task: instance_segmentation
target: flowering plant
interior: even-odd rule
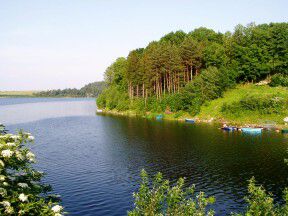
[[[20,131],[17,135],[0,133],[0,215],[19,215],[59,216],[63,214],[63,206],[58,205],[59,199],[57,196],[48,194],[51,190],[51,186],[40,182],[44,174],[34,169],[32,165],[35,161],[35,155],[31,152],[27,146],[27,143],[33,142],[34,138],[31,134]]]

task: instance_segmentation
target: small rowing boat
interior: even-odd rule
[[[241,128],[241,131],[245,133],[261,133],[262,132],[262,128]]]
[[[163,119],[163,115],[161,114],[156,116],[156,120],[162,120]]]
[[[193,119],[185,119],[185,122],[191,123],[195,123],[195,120]]]
[[[232,127],[227,126],[220,128],[225,131],[236,131],[237,129],[237,127]]]

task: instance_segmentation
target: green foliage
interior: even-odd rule
[[[219,70],[215,67],[210,67],[203,71],[200,75],[195,78],[195,80],[185,86],[183,93],[182,92],[183,98],[186,96],[190,98],[190,102],[186,100],[185,104],[188,104],[188,108],[191,114],[195,115],[200,111],[200,107],[205,101],[209,101],[221,97],[226,89],[230,88],[235,85],[234,76],[234,72],[223,68]]]
[[[127,58],[119,58],[106,70],[105,79],[108,89],[112,89],[113,94],[106,91],[99,98],[98,106],[103,108],[125,110],[130,109],[142,114],[147,111],[158,112],[170,111],[174,112],[183,111],[188,112],[192,115],[197,115],[201,110],[201,106],[223,96],[224,91],[233,88],[236,83],[253,82],[265,79],[276,73],[282,74],[273,76],[270,86],[287,86],[287,80],[286,76],[288,63],[288,23],[275,23],[256,25],[252,23],[246,26],[238,25],[233,32],[218,33],[210,29],[200,27],[187,34],[182,31],[172,32],[166,35],[159,40],[151,42],[147,47],[133,50],[129,54]],[[257,105],[259,111],[265,113],[277,113],[279,103],[272,103],[273,107],[265,107],[265,101]],[[250,106],[254,99],[250,98],[234,105],[234,111],[238,105],[243,107]],[[116,99],[116,95],[121,99]]]
[[[102,92],[105,87],[105,83],[103,82],[94,82],[86,85],[80,89],[75,89],[77,88],[72,89],[54,90],[43,91],[34,93],[33,96],[40,97],[96,97]]]
[[[285,114],[287,109],[288,109],[288,97],[284,95],[274,94],[270,94],[272,95],[247,95],[238,101],[230,104],[223,104],[221,112],[228,113],[238,115],[242,112],[249,111],[255,111],[260,113],[261,114]]]
[[[129,109],[129,103],[130,105],[129,99],[127,93],[123,92],[120,91],[117,87],[118,86],[110,86],[109,88],[105,89],[102,93],[97,99],[97,106],[100,108],[106,108],[110,110],[116,109],[120,111],[123,111]]]
[[[196,39],[196,40],[206,42],[204,43],[211,42],[216,42],[221,43],[222,41],[222,36],[224,36],[220,33],[216,33],[214,30],[203,27],[199,27],[201,28],[198,28],[189,33],[188,35],[190,35]]]
[[[195,192],[195,187],[194,185],[184,190],[184,179],[180,178],[175,185],[171,185],[168,180],[164,180],[161,173],[156,174],[153,180],[151,181],[146,173],[143,169],[141,172],[141,178],[142,180],[138,192],[133,194],[135,208],[128,213],[129,216],[141,216],[146,215],[148,216],[159,215],[175,216],[173,215],[183,216],[196,215],[200,216],[209,215],[214,215],[214,212],[211,210],[207,210],[207,206],[215,202],[215,197],[206,197],[203,192],[198,193],[196,197]]]
[[[235,213],[232,215],[242,216],[240,215],[251,216],[283,216],[288,214],[288,188],[285,189],[283,199],[286,202],[282,205],[279,205],[274,203],[273,195],[271,193],[267,193],[263,186],[257,186],[256,183],[254,176],[249,180],[248,191],[248,195],[245,199],[247,203],[248,204],[245,212],[237,214]]]
[[[204,51],[204,58],[205,65],[206,67],[213,66],[217,67],[226,66],[228,65],[229,59],[226,53],[225,47],[221,44],[214,42],[212,43],[211,43],[207,46],[206,47]]]
[[[123,90],[123,91],[127,89],[127,80],[126,76],[127,70],[127,61],[125,58],[121,57],[120,57],[112,64],[106,69],[105,74],[105,81],[107,84],[108,85],[117,85],[119,90]]]
[[[249,194],[247,198],[246,196],[246,200],[248,204],[248,208],[246,214],[247,215],[276,215],[276,212],[274,208],[273,197],[272,199],[271,194],[267,194],[265,190],[262,186],[256,186],[255,183],[255,178],[253,178],[249,180],[249,183],[248,190]]]
[[[104,90],[106,86],[105,82],[101,81],[102,82],[96,82],[90,83],[86,85],[80,89],[80,93],[79,94],[83,97],[96,97]]]
[[[46,194],[51,191],[51,187],[41,182],[41,178],[43,177],[43,173],[38,171],[33,168],[32,164],[35,163],[35,155],[26,147],[26,143],[33,142],[34,138],[31,134],[20,131],[17,135],[7,134],[0,134],[0,209],[0,215],[11,215],[52,216],[61,216],[63,211],[62,207],[58,205],[58,200],[56,196]]]
[[[237,64],[235,69],[239,72],[239,81],[258,81],[267,77],[267,76],[276,72],[284,73],[287,72],[287,68],[288,60],[287,56],[288,46],[287,37],[288,27],[288,23],[275,23],[258,25],[258,26],[252,23],[245,27],[241,25],[237,25],[233,36],[233,58]]]
[[[287,87],[288,87],[288,73],[287,75],[285,74],[276,74],[271,77],[271,82],[268,84],[272,87],[280,86]]]
[[[186,33],[182,31],[178,31],[174,32],[171,32],[167,34],[160,39],[160,42],[168,42],[172,44],[180,45],[182,43],[186,36]]]

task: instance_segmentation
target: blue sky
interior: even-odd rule
[[[251,22],[256,22],[256,24],[274,22],[287,22],[288,0],[280,0],[267,1],[261,0],[233,0],[220,0],[216,1],[208,0],[173,0],[137,0],[29,0],[0,0],[0,90],[38,90],[73,87],[80,87],[90,82],[102,80],[105,69],[118,57],[127,55],[131,49],[146,46],[150,41],[159,39],[164,34],[181,29],[187,32],[201,26],[207,27],[221,32],[232,31],[237,24],[247,24]]]

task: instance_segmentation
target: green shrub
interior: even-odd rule
[[[171,186],[168,180],[164,180],[161,173],[156,174],[152,181],[150,180],[145,170],[141,170],[141,182],[137,193],[133,193],[134,201],[134,208],[128,212],[128,216],[154,216],[159,215],[164,216],[202,216],[206,215],[211,216],[215,214],[212,209],[207,209],[208,205],[215,203],[215,197],[206,197],[204,193],[200,191],[196,196],[195,191],[195,185],[184,190],[184,179],[180,177],[177,183]],[[244,198],[247,203],[246,210],[242,213],[231,213],[232,215],[237,216],[279,216],[288,215],[288,188],[285,189],[283,198],[285,202],[281,205],[274,203],[273,195],[269,193],[261,186],[256,185],[256,182],[254,176],[249,180],[248,189],[248,195]]]
[[[230,113],[234,114],[245,111],[256,111],[260,113],[261,114],[284,114],[288,108],[288,98],[280,95],[281,96],[279,96],[275,94],[266,95],[249,95],[245,97],[244,97],[239,101],[228,104],[224,103],[221,109],[221,112],[226,113]]]
[[[215,67],[210,67],[205,70],[191,82],[187,84],[181,93],[181,97],[184,101],[182,102],[184,110],[189,112],[190,114],[195,115],[199,113],[201,105],[206,102],[213,100],[222,96],[225,90],[232,88],[235,84],[235,73],[233,70],[229,70],[224,68],[218,69]]]
[[[41,180],[43,173],[38,171],[33,168],[32,164],[35,163],[35,156],[25,145],[26,143],[33,142],[34,138],[31,134],[20,131],[17,135],[7,134],[0,134],[0,215],[20,215],[58,216],[62,215],[63,207],[58,205],[59,197],[57,200],[55,196],[46,194],[52,190],[50,186],[42,183]]]
[[[158,215],[184,216],[195,215],[202,216],[207,215],[211,216],[215,213],[211,210],[207,210],[207,206],[215,202],[215,197],[206,197],[203,192],[198,193],[196,197],[195,192],[195,186],[190,187],[184,191],[184,179],[180,178],[174,186],[170,185],[169,180],[164,180],[161,173],[156,174],[153,180],[151,182],[146,172],[142,169],[141,176],[142,180],[138,192],[133,194],[134,198],[134,209],[127,214],[130,216],[141,216],[145,215],[149,216]]]
[[[271,77],[271,82],[268,84],[272,87],[280,86],[287,87],[288,87],[288,74],[276,74]]]
[[[271,193],[267,193],[263,186],[257,186],[256,183],[254,176],[249,180],[248,191],[248,196],[244,197],[247,203],[248,204],[244,213],[233,214],[233,215],[242,216],[240,215],[251,216],[281,216],[288,215],[288,190],[287,187],[284,191],[284,198],[283,196],[284,201],[285,201],[283,205],[279,205],[274,203],[273,195]]]
[[[146,112],[145,101],[143,98],[137,98],[133,100],[131,100],[131,102],[130,109],[136,111],[136,113],[140,114],[144,114]]]
[[[116,109],[120,111],[123,111],[129,109],[129,99],[127,93],[121,91],[115,86],[110,86],[110,87],[106,89],[98,96],[97,101],[97,106],[100,108],[105,108],[109,110]]]

